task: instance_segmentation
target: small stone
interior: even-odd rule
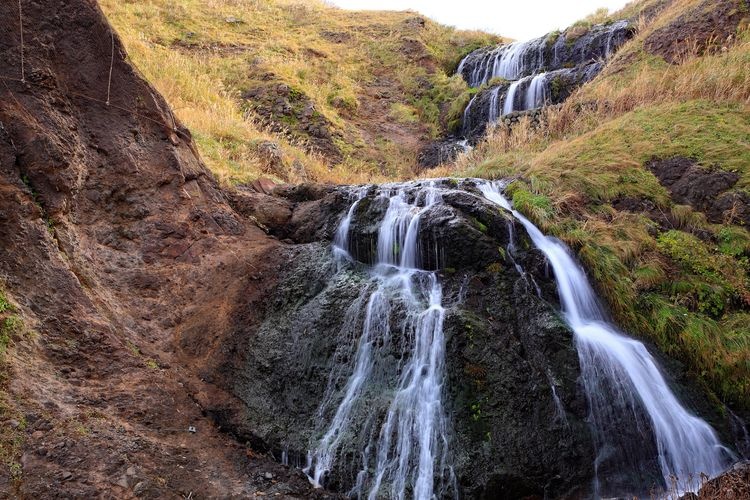
[[[241,19],[234,16],[229,16],[225,18],[225,22],[229,24],[241,24],[245,22]]]
[[[40,439],[44,436],[44,432],[40,430],[38,430],[32,433],[32,438],[35,439]]]
[[[73,478],[73,476],[72,472],[66,471],[65,471],[61,474],[61,478],[63,481],[67,481]]]
[[[264,478],[268,480],[270,480],[274,478],[274,477],[273,473],[269,472],[265,472],[264,474]]]
[[[137,496],[141,495],[142,494],[147,490],[148,486],[146,482],[144,481],[140,481],[142,482],[137,483],[133,489],[133,493]]]
[[[135,467],[132,466],[127,468],[126,473],[127,476],[135,476],[137,472],[135,468]]]

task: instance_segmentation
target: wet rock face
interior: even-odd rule
[[[438,181],[443,201],[432,206],[421,218],[419,242],[423,268],[439,270],[446,310],[446,376],[444,404],[452,426],[450,451],[460,491],[466,498],[509,498],[532,495],[558,497],[585,491],[591,480],[594,449],[585,420],[587,403],[578,382],[578,360],[571,333],[545,298],[556,294],[553,278],[546,268],[544,257],[533,248],[522,227],[501,209],[483,199],[471,181]],[[350,315],[372,291],[369,263],[373,262],[380,222],[388,209],[386,188],[369,188],[352,216],[350,252],[357,261],[341,268],[334,259],[329,242],[354,199],[347,189],[307,189],[284,192],[285,199],[295,203],[293,233],[308,243],[287,247],[277,269],[277,285],[264,300],[246,303],[234,312],[232,343],[226,347],[233,361],[223,367],[223,378],[232,381],[231,391],[243,401],[246,407],[241,419],[234,419],[232,432],[281,458],[282,450],[292,463],[303,464],[305,455],[323,435],[340,400],[352,370],[363,318]],[[342,440],[337,468],[326,477],[328,487],[344,493],[353,486],[360,466],[362,450],[372,438],[373,423],[384,417],[389,401],[387,389],[398,384],[398,367],[408,340],[394,337],[388,348],[391,354],[377,367],[367,394],[352,410],[353,429]],[[508,251],[513,241],[516,251]]]
[[[437,140],[430,143],[421,150],[418,156],[418,165],[420,169],[428,169],[435,168],[441,165],[451,163],[463,152],[467,151],[467,146],[466,141],[451,137],[441,140]]]
[[[593,62],[581,66],[548,72],[542,77],[541,88],[541,95],[534,98],[528,96],[533,82],[533,76],[519,81],[512,98],[513,105],[509,108],[515,110],[505,114],[511,83],[505,82],[485,88],[477,93],[465,111],[462,127],[462,135],[473,143],[483,135],[491,122],[500,121],[510,126],[518,122],[522,117],[527,116],[534,121],[539,122],[541,106],[549,106],[563,103],[580,86],[596,77],[603,67],[602,62]]]

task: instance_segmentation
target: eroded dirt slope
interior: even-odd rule
[[[311,495],[306,479],[219,432],[197,402],[206,397],[231,408],[233,400],[204,381],[204,369],[219,343],[221,312],[241,291],[260,294],[273,280],[269,271],[278,242],[233,210],[197,155],[188,131],[175,121],[165,101],[126,63],[126,55],[94,0],[41,0],[23,2],[24,83],[21,79],[21,52],[17,2],[0,3],[0,195],[0,286],[24,323],[12,332],[8,352],[3,356],[0,419],[4,463],[0,465],[0,497],[43,498],[147,497],[156,498],[252,496],[255,492],[304,498]],[[188,322],[196,333],[184,351],[176,348],[173,331]]]

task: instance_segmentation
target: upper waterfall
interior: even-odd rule
[[[473,97],[464,115],[463,132],[466,137],[474,138],[482,134],[487,124],[515,111],[529,110],[564,101],[575,88],[592,79],[602,70],[604,62],[635,33],[630,21],[621,20],[613,23],[596,25],[589,28],[582,34],[569,30],[522,42],[478,49],[466,56],[459,65],[457,71],[472,88],[490,84],[489,88],[482,90]]]
[[[553,33],[531,40],[492,47],[478,49],[468,55],[460,62],[457,73],[462,75],[471,87],[478,87],[494,78],[501,78],[509,81],[516,80],[545,71],[550,71],[579,66],[595,61],[606,60],[624,43],[633,35],[633,28],[628,21],[623,20],[612,23],[592,26],[585,34],[576,37],[571,33]]]

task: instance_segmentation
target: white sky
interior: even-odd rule
[[[627,0],[449,0],[327,0],[332,4],[346,9],[365,10],[415,10],[441,23],[464,29],[479,29],[519,40],[524,40],[540,36],[556,29],[563,29],[601,7],[617,10],[627,4]]]

